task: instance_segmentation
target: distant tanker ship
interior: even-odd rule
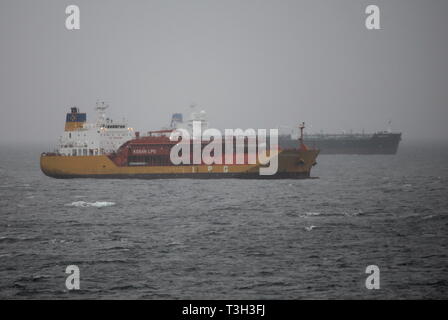
[[[391,132],[390,128],[388,131],[381,131],[374,133],[352,133],[330,134],[318,133],[320,134],[303,134],[303,143],[308,146],[319,150],[320,154],[396,154],[402,134]],[[300,139],[297,135],[289,134],[284,134],[279,136],[278,142],[280,148],[287,149],[296,148]],[[183,117],[181,113],[174,113],[172,119],[170,128],[182,128],[186,126],[183,121]],[[389,120],[389,127],[391,123]]]
[[[320,150],[306,147],[302,140],[296,140],[295,144],[287,148],[275,148],[275,153],[268,154],[268,158],[276,156],[278,166],[274,175],[260,175],[261,170],[267,165],[259,162],[251,163],[254,150],[244,147],[238,153],[233,155],[234,160],[238,157],[243,162],[233,161],[227,162],[227,158],[223,158],[220,164],[208,164],[202,159],[200,163],[192,164],[173,164],[170,157],[171,149],[179,142],[170,140],[170,135],[182,121],[181,115],[177,114],[173,117],[172,128],[163,130],[149,132],[146,136],[141,135],[123,122],[115,122],[104,115],[107,107],[104,103],[96,105],[99,116],[96,123],[90,124],[86,122],[86,113],[80,113],[78,108],[72,108],[71,112],[67,114],[64,134],[61,136],[58,148],[54,152],[42,154],[40,160],[41,170],[45,175],[56,178],[139,178],[150,179],[175,178],[308,178],[312,167],[316,164],[316,158]],[[198,119],[191,119],[190,123],[199,120],[202,127],[206,126],[205,112],[196,113]],[[201,141],[199,147],[203,149],[206,145]],[[193,152],[188,155],[190,159],[194,159]]]
[[[304,134],[303,138],[305,144],[320,150],[322,154],[396,154],[401,140],[401,133],[395,133],[388,131],[383,131],[369,134],[365,133],[357,133],[325,134]],[[279,138],[279,147],[288,148],[294,145],[297,140],[290,135],[281,135]]]

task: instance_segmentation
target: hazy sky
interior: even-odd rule
[[[63,129],[65,116],[69,107],[75,105],[88,112],[88,119],[93,120],[93,109],[97,98],[111,104],[110,115],[119,118],[126,117],[132,127],[145,131],[167,125],[173,112],[188,112],[190,104],[195,103],[207,111],[210,125],[217,128],[274,128],[280,126],[293,126],[305,120],[309,131],[384,130],[391,119],[393,129],[403,132],[406,140],[422,138],[448,140],[448,0],[363,1],[235,0],[211,0],[79,1],[0,0],[0,142],[55,142]],[[381,11],[381,30],[370,31],[365,28],[365,9],[368,4],[377,4]],[[71,4],[79,5],[81,13],[81,30],[69,31],[65,28],[65,7]]]

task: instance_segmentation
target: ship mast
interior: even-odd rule
[[[95,110],[98,112],[97,125],[100,126],[104,125],[105,121],[105,110],[110,106],[103,101],[101,102],[97,101],[96,104]]]
[[[303,141],[303,132],[305,128],[305,122],[301,122],[303,123],[299,124],[300,135],[299,138],[299,149],[302,150],[307,150],[307,148]]]

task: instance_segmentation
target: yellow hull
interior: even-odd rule
[[[56,178],[302,178],[309,177],[311,168],[314,164],[319,151],[315,150],[300,151],[298,150],[281,150],[278,156],[278,169],[276,174],[271,176],[259,175],[260,164],[206,165],[140,166],[118,166],[105,155],[89,156],[70,156],[50,155],[42,154],[40,161],[41,171],[48,176]]]

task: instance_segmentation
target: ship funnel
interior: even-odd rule
[[[83,126],[86,122],[86,113],[80,113],[78,108],[77,107],[73,107],[71,108],[70,109],[70,113],[66,113],[65,131],[73,131],[82,128]]]

